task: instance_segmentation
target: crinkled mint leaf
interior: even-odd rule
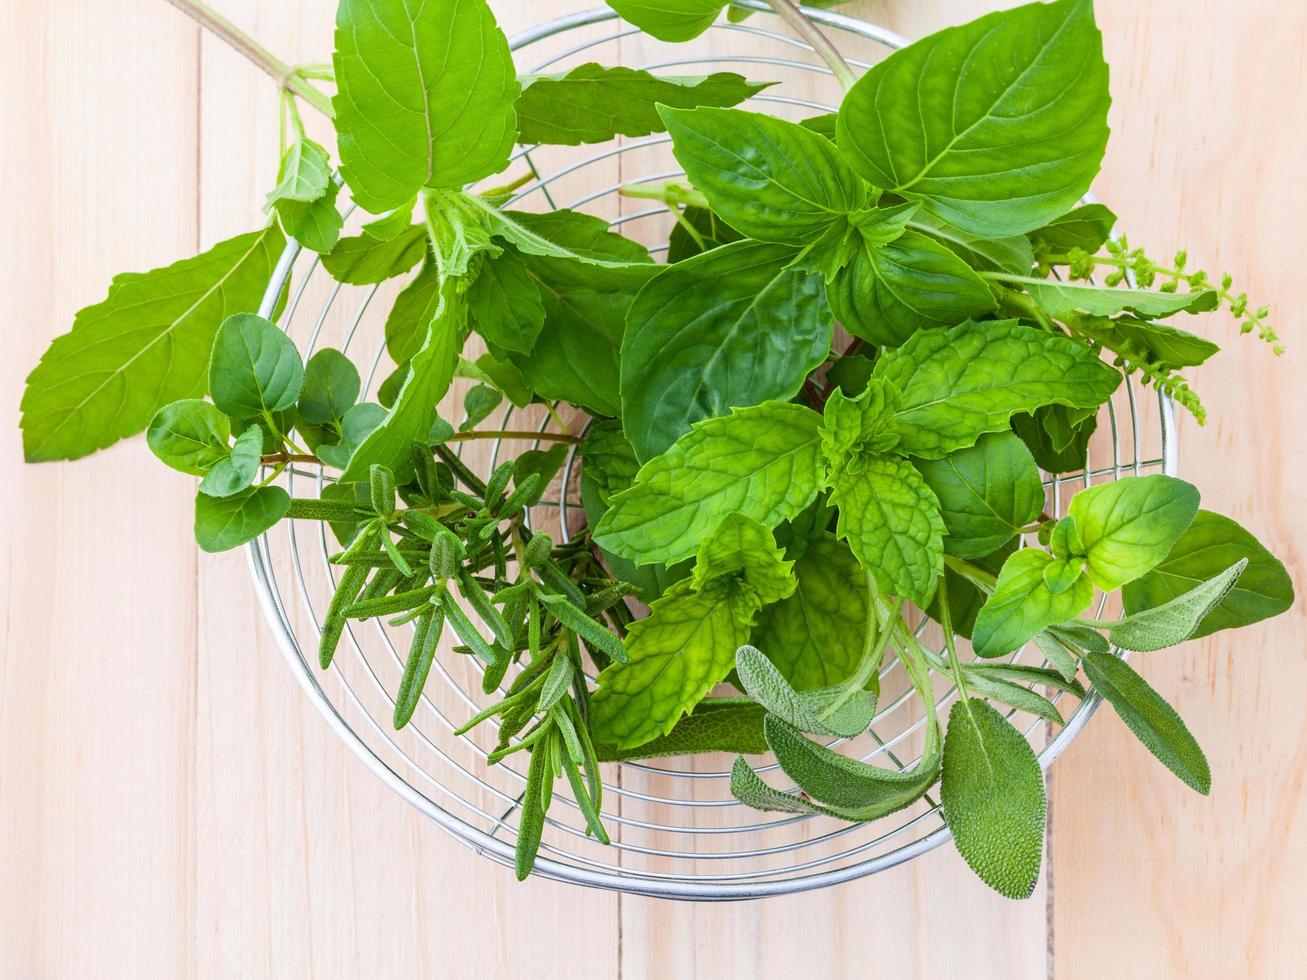
[[[840,469],[852,459],[863,455],[889,452],[895,448],[899,438],[894,423],[899,401],[897,390],[882,381],[870,380],[860,394],[852,398],[846,397],[841,389],[833,390],[824,407],[821,433],[824,458],[832,469]]]
[[[1087,557],[1087,570],[1096,585],[1106,591],[1112,591],[1144,575],[1162,562],[1198,512],[1199,492],[1193,485],[1173,477],[1158,475],[1128,477],[1082,490],[1072,499],[1068,512],[1074,520]]]
[[[758,608],[783,599],[794,591],[796,583],[792,569],[795,562],[785,560],[784,553],[777,545],[771,530],[746,515],[734,513],[727,515],[699,549],[692,579],[694,589],[704,595],[730,594],[736,602],[737,613],[751,621]]]

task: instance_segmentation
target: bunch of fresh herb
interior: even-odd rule
[[[327,521],[339,542],[339,582],[321,633],[324,669],[351,619],[413,623],[411,647],[393,713],[397,728],[411,720],[443,635],[484,666],[485,691],[507,693],[466,725],[499,718],[498,758],[530,752],[518,837],[518,874],[531,871],[556,779],[565,777],[593,835],[602,842],[600,761],[709,751],[772,752],[799,793],[775,789],[738,758],[731,787],[751,807],[868,822],[916,802],[935,785],[959,851],[984,880],[1009,897],[1030,894],[1040,865],[1046,799],[1036,754],[997,704],[1061,724],[1051,691],[1085,697],[1080,671],[1163,763],[1201,793],[1211,781],[1204,755],[1174,711],[1120,656],[1263,620],[1293,600],[1285,568],[1235,521],[1200,509],[1197,489],[1171,476],[1133,476],[1081,490],[1059,521],[1048,517],[1041,474],[1082,471],[1099,414],[1129,372],[1204,417],[1184,373],[1218,351],[1214,343],[1160,320],[1227,306],[1279,351],[1265,311],[1177,255],[1169,268],[1110,235],[1116,218],[1104,205],[1081,204],[1107,146],[1108,74],[1090,0],[1030,4],[940,32],[891,55],[857,79],[827,39],[787,0],[772,4],[848,88],[838,113],[795,122],[734,108],[767,85],[727,73],[681,78],[588,63],[561,75],[519,76],[486,0],[340,0],[332,65],[291,68],[194,0],[174,0],[279,78],[287,142],[264,227],[161,270],[117,277],[103,303],[84,309],[32,372],[21,410],[28,459],[74,459],[142,430],[163,463],[200,478],[194,530],[204,550],[233,549],[285,519]],[[686,180],[624,191],[665,202],[676,220],[666,265],[588,214],[512,212],[505,204],[532,174],[487,191],[468,189],[507,168],[514,145],[594,143],[666,130]],[[369,403],[350,358],[326,348],[308,360],[256,307],[287,235],[320,255],[340,283],[370,284],[413,273],[387,316],[385,342],[396,369]],[[922,703],[925,742],[916,764],[894,772],[840,756],[820,740],[865,733],[876,714],[879,672],[897,656]],[[478,478],[451,450],[504,400],[583,409],[591,422]],[[589,530],[561,546],[529,527],[530,508],[578,446]],[[610,0],[619,15],[660,40],[689,40],[723,13],[723,0]],[[331,474],[320,499],[292,500],[276,483],[287,465],[321,466]],[[333,118],[342,188],[327,150],[304,134],[300,102]],[[475,378],[459,429],[436,413],[456,376]],[[945,674],[960,694],[943,731],[936,716],[931,674]],[[374,219],[342,238],[341,189]],[[943,629],[942,653],[919,640],[913,605]],[[1085,618],[1099,593],[1121,593],[1120,619]],[[1046,659],[1038,669],[1003,659],[1033,641]],[[739,696],[708,697],[728,679]]]

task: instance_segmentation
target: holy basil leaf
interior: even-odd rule
[[[1085,611],[1093,600],[1094,588],[1088,575],[1082,574],[1067,588],[1057,593],[1051,591],[1045,579],[1045,572],[1057,560],[1040,549],[1028,548],[1016,552],[1003,564],[995,590],[977,615],[972,631],[972,642],[977,656],[992,659],[1014,651],[1049,626],[1071,620]]]
[[[1105,403],[1121,382],[1120,373],[1102,361],[1085,344],[1010,320],[962,324],[951,329],[919,331],[898,349],[888,352],[879,360],[873,376],[895,385],[902,396],[896,423],[901,435],[900,451],[928,459],[939,459],[952,451],[972,445],[983,433],[1006,430],[1012,416],[1050,403],[1088,409]]]
[[[1115,214],[1104,205],[1095,203],[1077,206],[1067,213],[1056,218],[1043,227],[1030,233],[1030,239],[1043,248],[1057,252],[1068,252],[1074,249],[1080,249],[1090,254],[1097,252],[1109,238],[1117,219]]]
[[[993,310],[994,298],[984,281],[950,249],[917,232],[908,231],[885,246],[863,241],[849,264],[839,271],[828,287],[828,296],[837,319],[851,333],[879,346],[898,346],[919,329],[954,324]]]
[[[365,209],[377,215],[402,205],[424,187],[457,188],[504,169],[516,138],[514,105],[519,89],[508,44],[485,0],[340,0],[333,61],[338,89],[333,102],[342,173],[356,200]]]
[[[213,405],[200,399],[185,399],[170,404],[159,410],[149,425],[146,437],[148,446],[155,456],[171,468],[190,475],[202,476],[228,455],[231,432],[229,419]]]
[[[1175,478],[1159,474],[1139,477],[1128,477],[1083,490],[1072,499],[1068,512],[1074,520],[1087,554],[1087,570],[1096,585],[1106,591],[1115,590],[1149,572],[1163,560],[1198,512],[1199,492],[1193,485]]]
[[[707,534],[729,513],[739,512],[769,527],[795,517],[814,500],[821,486],[823,468],[819,434],[820,416],[801,406],[778,402],[767,402],[696,424],[669,449],[643,466],[635,485],[613,498],[610,510],[595,529],[595,541],[606,549],[644,564],[656,562],[672,563],[693,554]]]
[[[830,141],[792,122],[744,110],[705,108],[689,110],[659,109],[673,140],[673,152],[694,186],[706,196],[714,212],[748,238],[785,244],[804,243],[817,239],[841,218],[867,205],[868,192],[860,179],[841,158]]]
[[[1107,112],[1110,101],[1100,35],[1090,0],[1063,0],[1050,4],[1033,4],[991,14],[964,25],[945,29],[894,53],[867,71],[844,99],[837,128],[838,145],[861,175],[873,184],[915,201],[963,230],[982,236],[997,237],[1026,233],[1061,215],[1086,192],[1101,163],[1108,137]]]
[[[795,396],[808,373],[828,356],[834,326],[820,277],[790,268],[794,248],[744,240],[665,268],[640,291],[630,309],[621,354],[621,393],[624,429],[639,458],[646,461],[667,449],[697,421],[725,414],[731,408]]]
[[[400,366],[410,359],[421,347],[433,318],[439,309],[441,300],[440,273],[434,258],[429,257],[418,273],[397,296],[385,322],[384,333],[388,355]]]
[[[1167,324],[1157,323],[1123,315],[1113,320],[1105,320],[1092,338],[1112,348],[1128,352],[1138,350],[1145,352],[1145,360],[1176,370],[1200,365],[1220,350],[1219,344]],[[1124,346],[1117,341],[1124,340]]]
[[[860,459],[832,474],[830,501],[840,509],[836,534],[846,541],[862,566],[873,574],[881,588],[889,594],[905,597],[923,607],[930,601],[943,568],[943,536],[945,529],[934,494],[910,462],[891,456],[872,456]]]
[[[1245,560],[1247,564],[1237,583],[1201,621],[1191,636],[1198,638],[1221,630],[1246,626],[1282,613],[1293,604],[1294,584],[1285,567],[1254,536],[1232,519],[1209,511],[1199,510],[1189,527],[1174,544],[1166,558],[1148,573],[1125,586],[1122,594],[1125,611],[1132,616],[1162,606],[1216,575],[1221,569]]]
[[[1025,737],[991,706],[975,698],[955,703],[950,713],[944,748],[941,800],[945,818],[958,851],[980,878],[1005,897],[1017,899],[1029,898],[1035,889],[1041,865],[1046,816],[1046,797],[1040,764]]]
[[[1220,302],[1217,293],[1211,289],[1169,293],[1139,289],[1098,287],[1084,284],[1020,276],[1003,275],[1001,280],[1025,290],[1044,311],[1057,318],[1064,318],[1079,312],[1097,316],[1109,316],[1128,311],[1143,317],[1161,317],[1184,311],[1195,313],[1213,311]]]
[[[414,212],[417,205],[416,195],[389,213],[363,224],[362,229],[365,233],[379,240],[390,240],[407,231],[412,223]]]
[[[265,206],[270,208],[282,201],[310,203],[324,196],[332,182],[330,158],[326,150],[313,140],[302,138],[292,143],[283,156],[278,173],[278,183],[269,194]]]
[[[258,424],[249,427],[239,435],[229,453],[212,467],[201,482],[199,488],[200,493],[216,497],[228,497],[251,486],[260,466],[264,435]]]
[[[720,703],[706,698],[667,734],[633,748],[619,749],[611,745],[597,744],[595,750],[599,761],[613,762],[713,752],[727,752],[743,754],[762,754],[769,751],[763,733],[765,710],[758,704],[730,702]]]
[[[1029,451],[1011,432],[986,434],[972,447],[954,452],[937,461],[917,461],[916,466],[940,504],[940,511],[947,533],[943,545],[946,553],[964,558],[982,557],[1002,546],[1039,515],[1044,506],[1045,496],[1039,471]]]
[[[261,417],[290,408],[298,400],[304,380],[304,366],[293,341],[274,323],[254,314],[242,313],[226,318],[216,334],[209,369],[209,388],[214,404],[229,417],[240,420]]]
[[[339,241],[344,220],[336,205],[340,188],[333,180],[323,195],[308,203],[285,199],[278,200],[274,207],[285,233],[307,249],[323,254],[331,252]]]
[[[216,497],[201,493],[197,495],[195,511],[195,537],[201,549],[207,552],[219,552],[233,549],[252,540],[272,527],[289,512],[291,501],[289,495],[279,487],[269,486],[246,490],[230,496]]]
[[[795,690],[806,691],[832,686],[847,679],[855,670],[863,651],[863,634],[867,625],[867,598],[861,567],[847,546],[828,534],[823,534],[812,541],[793,567],[797,585],[794,594],[762,611],[751,642],[761,649]]]
[[[800,731],[831,737],[855,737],[863,733],[873,720],[876,708],[876,694],[865,691],[835,687],[803,692],[796,691],[771,661],[756,647],[745,645],[736,652],[736,673],[746,693],[773,715]]]
[[[645,71],[587,63],[560,75],[538,75],[522,77],[523,89],[516,106],[520,143],[570,145],[604,142],[619,136],[640,137],[665,129],[657,107],[692,108],[704,106],[723,107],[736,106],[773,83],[752,83],[736,73],[722,72],[706,76],[655,76]]]
[[[624,19],[646,33],[662,41],[675,42],[688,41],[709,28],[729,0],[607,0],[609,6]]]
[[[614,663],[600,672],[597,691],[590,699],[593,740],[623,749],[639,746],[672,731],[680,719],[731,671],[736,648],[748,639],[748,626],[736,619],[728,596],[708,597],[695,592],[688,581],[682,579],[651,605],[649,616],[632,624],[626,637],[627,663]]]
[[[330,251],[322,257],[322,265],[333,278],[342,283],[358,285],[376,284],[403,274],[421,262],[427,253],[427,230],[421,225],[413,224],[404,232],[390,239],[379,239],[367,234],[340,239]]]
[[[299,419],[312,424],[338,424],[357,401],[362,386],[358,370],[347,356],[334,348],[325,348],[313,354],[305,367],[304,381],[298,404]]]
[[[637,289],[658,270],[645,247],[609,230],[608,223],[598,218],[563,209],[541,214],[498,210],[477,196],[465,195],[467,206],[481,210],[481,216],[492,235],[510,243],[525,255],[547,260],[564,260],[558,270],[573,269],[577,276],[576,283],[598,289]]]
[[[1204,795],[1210,793],[1211,781],[1210,768],[1202,750],[1177,713],[1145,680],[1124,661],[1112,655],[1090,652],[1083,659],[1086,673],[1095,690],[1114,707],[1118,715],[1154,756],[1191,788]]]
[[[145,273],[125,273],[114,278],[105,301],[78,311],[70,332],[55,339],[28,378],[21,405],[24,454],[28,462],[79,458],[147,428],[158,409],[176,400],[204,395],[210,354],[219,324],[231,314],[257,309],[284,241],[281,231],[272,225],[264,230],[230,239],[197,256]]]
[[[1110,642],[1121,649],[1144,652],[1158,650],[1181,643],[1191,637],[1198,626],[1211,611],[1219,605],[1234,586],[1247,565],[1247,559],[1242,559],[1225,571],[1167,602],[1104,625],[1108,629]]]
[[[506,251],[500,255],[484,262],[469,288],[467,300],[475,329],[492,347],[519,353],[527,353],[531,351],[545,322],[546,312],[539,288],[531,275],[525,260],[515,251]]]

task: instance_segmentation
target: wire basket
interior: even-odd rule
[[[547,878],[656,897],[701,900],[749,899],[813,889],[866,876],[926,852],[949,838],[934,792],[906,810],[870,824],[848,824],[829,817],[762,814],[736,802],[729,791],[729,756],[699,756],[604,766],[604,818],[613,842],[605,848],[586,835],[584,818],[563,785],[549,815],[535,872]],[[459,737],[452,731],[487,703],[476,660],[442,649],[410,726],[395,733],[390,721],[412,627],[389,628],[379,620],[351,624],[328,672],[316,665],[319,629],[339,571],[326,560],[337,547],[326,526],[286,522],[249,546],[252,573],[267,618],[297,680],[337,734],[380,779],[454,837],[500,864],[511,866],[526,769],[521,755],[489,767],[483,757],[497,737],[493,721]],[[754,15],[742,23],[719,22],[699,41],[670,48],[637,33],[606,8],[552,20],[511,40],[521,71],[554,73],[591,60],[687,75],[726,69],[778,83],[752,99],[767,112],[797,119],[831,110],[840,97],[838,86],[807,45],[787,35],[762,2],[736,3]],[[680,177],[664,134],[594,147],[519,147],[514,157],[536,177],[518,192],[514,207],[571,207],[601,216],[660,255],[672,220],[665,208],[619,196],[622,185]],[[368,365],[363,391],[374,394],[386,374],[382,328],[397,286],[344,287],[319,269],[318,258],[290,242],[276,267],[260,312],[269,317],[287,295],[279,320],[306,357],[327,344]],[[1047,513],[1060,517],[1071,494],[1084,486],[1129,474],[1176,471],[1170,402],[1137,391],[1128,378],[1103,413],[1082,472],[1047,478]],[[843,753],[886,767],[909,768],[918,760],[925,717],[901,666],[893,659],[881,670],[881,704],[870,730],[858,739],[832,741]],[[860,69],[905,43],[889,31],[829,11],[808,10]],[[585,521],[578,505],[579,461],[573,453],[544,503],[532,512],[532,524],[563,540]],[[1041,720],[1013,710],[1008,717],[1028,735],[1046,769],[1088,721],[1099,701],[1092,691],[1055,733]],[[534,443],[508,439],[460,444],[465,461],[484,472]],[[479,426],[545,432],[558,423],[536,406],[522,411],[510,406]],[[303,467],[286,471],[283,484],[293,496],[316,496],[325,476]],[[770,758],[754,767],[779,788],[793,789]],[[942,715],[956,693],[939,677],[935,694]],[[466,383],[459,383],[441,412],[448,419],[458,410]],[[1013,655],[1012,661],[1043,665],[1034,645]],[[943,646],[931,623],[923,621],[919,631],[926,641]],[[584,426],[584,416],[562,421]]]

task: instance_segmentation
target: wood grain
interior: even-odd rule
[[[264,627],[242,554],[197,558],[190,536],[191,484],[157,467],[138,439],[78,464],[23,466],[16,425],[22,380],[48,342],[123,269],[150,268],[252,226],[276,166],[276,97],[267,80],[161,3],[12,0],[0,4],[0,37],[22,39],[0,64],[0,169],[10,190],[0,251],[0,296],[4,297],[0,474],[9,511],[0,533],[0,977],[344,977],[398,975],[508,977],[860,976],[1091,977],[1295,976],[1304,957],[1307,726],[1299,706],[1307,681],[1302,613],[1232,638],[1217,637],[1141,662],[1146,676],[1176,702],[1212,758],[1215,790],[1197,799],[1152,760],[1105,710],[1054,769],[1051,872],[1032,901],[1012,905],[986,891],[947,848],[860,883],[789,899],[725,906],[662,903],[533,881],[524,886],[438,831],[358,765],[305,700]],[[1307,294],[1297,263],[1307,250],[1300,162],[1307,156],[1307,120],[1294,102],[1307,85],[1307,13],[1272,0],[1230,5],[1209,0],[1099,1],[1113,74],[1115,135],[1099,190],[1146,245],[1187,244],[1194,260],[1241,272],[1251,294],[1274,303],[1291,351],[1279,362],[1217,317],[1204,326],[1230,349],[1197,379],[1215,421],[1205,430],[1183,426],[1183,472],[1203,486],[1206,503],[1247,523],[1298,571],[1306,518],[1294,385],[1307,354],[1290,327]],[[290,61],[322,61],[330,48],[331,0],[219,0],[217,7]],[[844,8],[912,37],[1002,4],[988,0],[884,0]],[[598,0],[536,0],[496,6],[509,31]]]

